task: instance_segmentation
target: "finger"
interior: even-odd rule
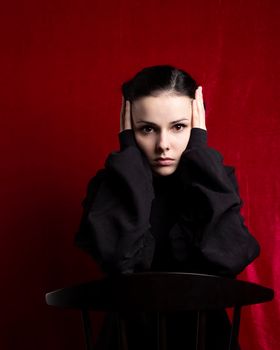
[[[192,102],[192,128],[197,127],[198,127],[199,123],[198,110],[197,105],[197,101],[195,98]]]
[[[197,105],[199,112],[204,110],[203,97],[202,88],[203,87],[199,86],[196,91],[196,95],[195,97],[197,101]]]
[[[129,100],[127,100],[125,101],[125,105],[124,122],[124,129],[131,129],[131,105]]]
[[[121,132],[124,128],[124,109],[125,111],[124,105],[125,105],[124,101],[124,97],[122,96],[121,108],[120,113],[120,130]]]
[[[194,123],[195,127],[197,127],[206,130],[205,115],[205,111],[203,99],[202,88],[203,87],[199,86],[196,91],[195,96],[195,101],[196,101],[194,105],[195,109],[196,117]]]
[[[203,97],[199,94],[197,101],[197,106],[198,112],[200,119],[204,118],[205,117],[205,113],[203,101]]]

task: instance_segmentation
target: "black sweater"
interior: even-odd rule
[[[120,144],[120,151],[111,153],[106,160],[104,169],[100,170],[88,185],[87,195],[83,203],[84,210],[79,230],[75,239],[76,244],[91,255],[107,273],[125,273],[149,270],[197,272],[233,276],[239,273],[259,255],[259,245],[249,232],[240,213],[241,203],[233,167],[223,166],[223,158],[218,152],[207,145],[207,132],[193,127],[188,145],[182,156],[177,170],[170,176],[153,176],[147,160],[136,144],[132,130],[125,130],[119,134]]]

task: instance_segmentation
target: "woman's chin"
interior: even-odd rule
[[[173,174],[175,172],[176,168],[175,166],[164,166],[160,167],[157,167],[153,168],[153,173],[157,176],[167,176]]]

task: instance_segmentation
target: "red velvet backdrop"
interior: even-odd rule
[[[279,2],[271,0],[181,0],[122,0],[107,2],[103,0],[84,1],[80,0],[9,0],[0,4],[1,63],[0,105],[1,125],[1,226],[1,288],[0,349],[77,349],[82,347],[82,332],[79,315],[74,312],[57,310],[45,305],[44,296],[46,291],[96,277],[98,273],[93,261],[73,246],[73,238],[79,222],[81,211],[80,205],[88,181],[102,165],[107,153],[118,147],[117,140],[120,103],[120,84],[145,65],[169,63],[190,71],[203,86],[207,105],[207,120],[210,144],[222,152],[227,164],[236,165],[247,225],[260,242],[262,249],[261,256],[239,277],[275,288],[277,294],[273,302],[243,309],[241,340],[244,350],[276,350],[280,349],[279,328],[280,319],[279,286],[280,211],[279,158],[279,53]]]

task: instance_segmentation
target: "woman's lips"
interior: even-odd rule
[[[157,166],[169,166],[174,164],[175,160],[171,158],[159,158],[155,159],[155,162]]]

